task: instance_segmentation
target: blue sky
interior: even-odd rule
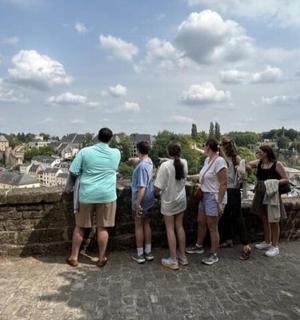
[[[300,72],[300,2],[293,0],[280,0],[250,1],[234,0],[96,1],[0,0],[0,132],[47,132],[60,135],[69,132],[97,132],[101,126],[109,126],[116,132],[134,132],[153,133],[165,129],[181,132],[189,132],[192,123],[196,123],[199,130],[208,130],[210,121],[218,121],[223,132],[234,130],[245,130],[262,131],[283,126],[300,130],[300,96],[299,92]]]

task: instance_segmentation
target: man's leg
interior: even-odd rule
[[[99,259],[100,263],[102,260],[103,262],[106,257],[106,252],[109,236],[107,229],[104,227],[97,227],[97,238],[99,254]]]
[[[143,223],[143,219],[139,217],[135,217],[135,230],[136,246],[138,251],[138,255],[144,254],[140,252],[142,250],[143,252],[144,240],[144,232]]]
[[[144,232],[145,250],[145,252],[146,254],[151,253],[152,233],[151,227],[150,224],[150,220],[149,218],[145,218],[144,221],[144,226],[143,224]]]
[[[107,228],[110,227],[114,227],[115,223],[116,205],[116,201],[110,203],[96,204],[96,218],[97,234],[97,238],[99,254],[99,261],[98,266],[103,266],[106,261],[106,253],[109,236],[109,234]]]
[[[84,228],[81,228],[77,226],[76,225],[73,232],[72,241],[72,247],[71,256],[70,254],[69,260],[73,260],[77,261],[81,244],[83,240],[84,234]]]

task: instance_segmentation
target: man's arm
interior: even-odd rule
[[[146,191],[146,187],[140,187],[138,192],[137,194],[137,198],[135,208],[137,210],[141,209],[141,204],[144,198],[144,196]]]

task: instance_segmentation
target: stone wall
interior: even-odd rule
[[[0,191],[0,255],[19,255],[23,256],[36,254],[40,255],[49,254],[65,254],[70,249],[72,232],[74,225],[74,219],[72,211],[72,195],[63,195],[62,188],[46,188]],[[111,232],[110,249],[127,249],[134,246],[134,226],[130,206],[130,189],[126,187],[118,187],[118,208],[116,226]],[[284,201],[288,215],[288,219],[282,223],[281,236],[286,239],[297,239],[300,235],[300,198],[289,198]],[[190,244],[195,238],[197,205],[190,198],[191,189],[187,186],[188,200],[188,207],[184,221],[187,234],[187,239]],[[159,203],[156,203],[152,220],[153,240],[155,246],[166,246],[166,236],[162,217],[159,212]],[[246,204],[242,207],[251,241],[256,241],[262,238],[261,224],[258,217],[250,213],[250,203]]]

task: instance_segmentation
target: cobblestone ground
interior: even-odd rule
[[[247,263],[237,260],[240,248],[223,249],[220,254],[221,258],[219,263],[210,267],[200,264],[201,256],[190,256],[190,265],[176,272],[163,269],[159,264],[159,258],[168,252],[164,250],[155,250],[157,260],[143,265],[135,264],[126,252],[114,252],[109,257],[109,261],[103,269],[99,269],[85,258],[76,270],[64,264],[64,257],[0,259],[0,319],[32,319],[36,320],[79,319],[198,319],[206,320],[211,319],[277,319],[300,319],[300,242],[281,244],[281,256],[274,258],[268,258],[256,251]]]

